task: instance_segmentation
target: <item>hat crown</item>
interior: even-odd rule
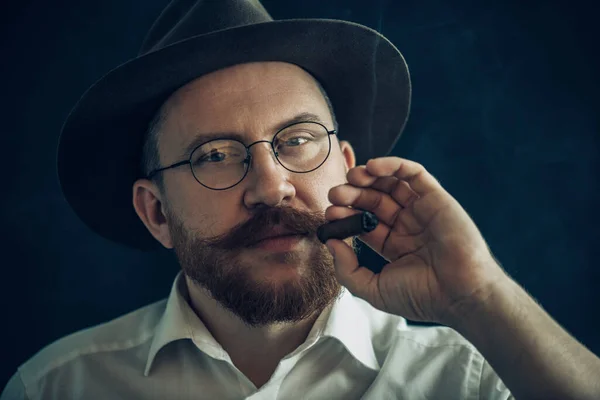
[[[274,21],[259,0],[173,0],[162,12],[149,31],[139,51],[139,56],[159,49],[174,43],[193,37],[229,28],[251,24]]]

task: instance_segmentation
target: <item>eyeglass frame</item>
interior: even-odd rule
[[[209,189],[218,191],[229,189],[237,185],[245,179],[250,169],[250,164],[252,160],[252,155],[250,148],[256,144],[265,142],[270,144],[273,152],[278,163],[287,170],[294,173],[308,173],[317,169],[325,163],[331,152],[331,140],[330,136],[338,133],[337,129],[330,130],[322,123],[314,121],[299,121],[282,128],[275,133],[271,141],[265,140],[256,141],[246,146],[244,143],[236,139],[212,139],[202,143],[195,147],[190,153],[189,159],[176,162],[166,167],[163,167],[152,171],[144,178],[151,180],[153,176],[162,171],[182,166],[189,163],[191,173],[196,181],[201,185]],[[235,141],[241,144],[246,148],[247,157],[242,161],[248,164],[244,174],[235,184],[225,188],[216,189],[205,185],[197,178],[193,170],[192,157],[196,150],[208,143],[220,140],[228,140]],[[293,126],[306,123],[317,124],[324,128],[327,133],[327,137],[329,142],[329,147],[327,155],[319,165],[309,171],[299,172],[291,170],[284,165],[279,159],[278,154],[274,147],[274,140],[279,133]]]

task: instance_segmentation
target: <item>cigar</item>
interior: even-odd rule
[[[379,222],[378,218],[373,213],[365,211],[342,219],[333,221],[320,226],[317,231],[317,236],[320,241],[325,244],[328,239],[338,239],[342,240],[346,238],[364,233],[370,232],[375,229]]]

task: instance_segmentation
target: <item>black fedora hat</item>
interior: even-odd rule
[[[70,113],[62,129],[57,152],[57,172],[64,196],[79,218],[96,233],[115,242],[143,250],[157,249],[161,244],[153,238],[135,212],[132,203],[132,185],[142,174],[140,163],[143,142],[150,120],[169,96],[179,88],[200,76],[236,64],[260,61],[281,61],[297,65],[308,72],[320,82],[331,100],[337,120],[340,139],[349,141],[355,149],[358,164],[363,164],[370,158],[389,154],[401,134],[409,114],[411,90],[408,68],[402,55],[390,41],[370,28],[346,21],[319,19],[273,20],[258,0],[174,0],[165,9],[151,28],[137,57],[113,69],[89,88]]]

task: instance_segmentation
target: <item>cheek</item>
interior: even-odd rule
[[[331,205],[328,199],[329,191],[334,187],[343,184],[347,182],[345,169],[343,163],[336,158],[332,158],[330,163],[330,159],[318,169],[303,176],[301,181],[298,182],[296,189],[298,193],[303,193],[313,199],[316,199],[316,204],[319,208],[324,209]]]
[[[184,221],[185,226],[192,231],[194,231],[203,236],[215,236],[227,231],[233,226],[237,224],[242,218],[239,214],[239,196],[231,194],[227,195],[216,195],[208,196],[195,190],[187,193],[185,197],[179,201],[180,206],[179,215]]]

